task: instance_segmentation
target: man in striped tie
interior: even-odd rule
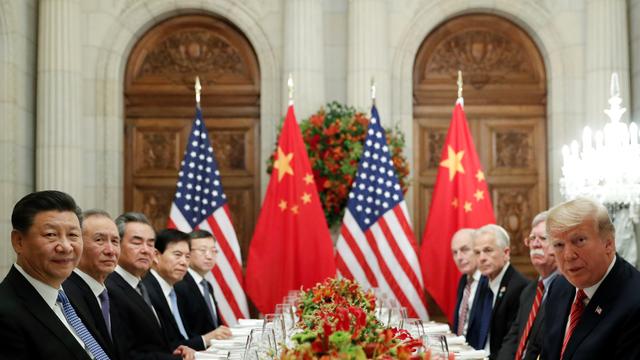
[[[547,231],[561,275],[554,282],[547,294],[542,359],[640,359],[640,280],[640,272],[616,254],[615,239],[615,230],[606,207],[592,199],[578,198],[556,206],[550,210],[546,225]]]
[[[473,249],[473,243],[474,229],[464,228],[457,231],[452,238],[451,245],[452,257],[461,275],[458,286],[456,308],[455,307],[453,329],[457,335],[467,336],[468,324],[473,310],[474,300],[477,299],[476,295],[481,274],[477,267],[476,258]]]
[[[2,342],[0,349],[0,359],[36,359],[85,360],[94,359],[103,360],[110,359],[93,335],[97,331],[83,321],[72,305],[61,286],[63,282],[72,272],[79,260],[83,248],[80,211],[71,195],[58,191],[42,191],[25,195],[14,207],[11,219],[13,229],[11,233],[11,243],[16,254],[16,262],[0,285],[0,338]]]
[[[535,216],[532,222],[530,235],[524,241],[529,250],[531,262],[539,275],[537,281],[531,282],[522,292],[518,314],[509,332],[505,337],[498,356],[498,360],[535,360],[539,356],[542,345],[542,325],[544,321],[546,293],[558,274],[555,258],[546,233],[546,224],[547,212],[545,211]]]

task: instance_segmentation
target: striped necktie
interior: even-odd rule
[[[109,358],[101,347],[83,323],[76,313],[69,300],[63,290],[59,290],[57,300],[62,306],[63,313],[67,321],[92,355],[97,360],[109,360]]]
[[[568,343],[572,335],[580,320],[585,308],[584,300],[588,297],[583,290],[579,289],[577,292],[575,299],[572,305],[569,320],[569,324],[565,336],[562,347],[560,359],[563,359],[564,353],[566,349]]]
[[[520,340],[518,348],[516,353],[515,360],[521,360],[523,356],[526,346],[528,342],[528,339],[533,323],[535,320],[539,310],[544,292],[544,284],[542,280],[539,280],[536,290],[536,295],[533,302],[523,334]]]
[[[468,280],[466,284],[463,292],[463,296],[461,300],[459,318],[458,322],[457,335],[464,335],[464,331],[465,323],[467,322],[467,318],[469,310],[469,304],[468,304],[471,291],[471,286],[474,280],[473,277],[467,279]]]

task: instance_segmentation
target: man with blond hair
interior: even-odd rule
[[[607,210],[602,204],[588,198],[578,198],[553,207],[547,219],[546,227],[559,269],[563,277],[558,278],[548,292],[542,359],[640,359],[640,273],[630,264],[615,254],[615,231]]]

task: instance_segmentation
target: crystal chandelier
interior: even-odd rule
[[[605,125],[603,130],[596,131],[594,136],[592,131],[588,126],[583,129],[582,146],[576,141],[572,141],[570,146],[564,145],[562,149],[563,164],[560,182],[560,191],[563,197],[567,200],[580,196],[586,196],[596,199],[611,209],[628,209],[631,218],[636,224],[640,218],[640,147],[638,143],[638,126],[632,122],[628,125],[619,121],[626,109],[622,107],[617,73],[613,73],[611,80],[611,96],[608,102],[610,108],[603,111],[611,120]]]

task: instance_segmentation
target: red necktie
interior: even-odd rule
[[[535,320],[539,310],[544,292],[544,285],[541,279],[538,283],[536,291],[536,295],[529,314],[528,319],[515,356],[515,360],[521,360],[528,341],[528,339],[533,323]]]
[[[457,331],[457,335],[463,335],[464,327],[467,318],[469,307],[468,301],[470,296],[470,292],[471,285],[474,280],[472,277],[468,279],[467,284],[466,284],[463,292],[463,296],[461,300],[461,306],[460,311]]]
[[[576,296],[571,308],[570,316],[569,321],[569,325],[567,329],[563,343],[560,359],[563,359],[564,352],[569,341],[576,327],[580,320],[582,314],[585,308],[584,301],[587,297],[585,293],[581,288],[577,292]]]

